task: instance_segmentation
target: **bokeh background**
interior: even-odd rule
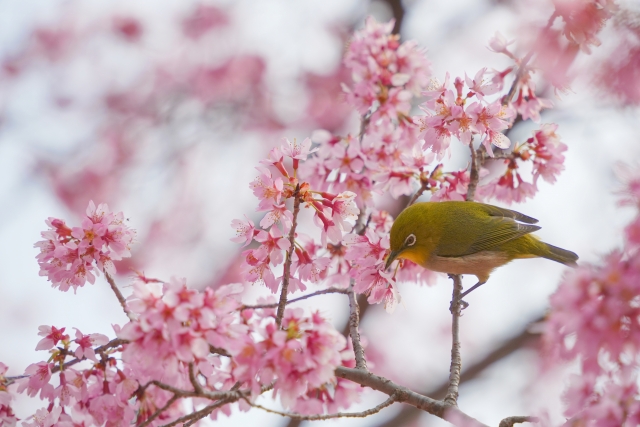
[[[249,185],[259,160],[284,137],[302,139],[321,128],[340,135],[358,131],[359,116],[345,104],[339,83],[350,81],[340,62],[349,36],[371,14],[381,22],[394,18],[403,40],[414,39],[425,48],[436,77],[472,75],[482,67],[504,69],[509,61],[485,48],[496,31],[516,41],[514,49],[522,55],[553,10],[552,3],[511,0],[395,1],[322,0],[306,1],[272,0],[201,1],[155,0],[122,1],[0,0],[0,343],[0,360],[10,367],[9,374],[20,374],[28,364],[45,359],[47,354],[35,351],[39,324],[113,335],[112,325],[127,321],[104,280],[65,294],[51,288],[46,279],[38,276],[35,244],[50,215],[74,224],[92,199],[124,213],[138,233],[132,259],[118,265],[120,287],[127,287],[133,268],[158,278],[186,277],[189,285],[200,288],[238,281],[239,246],[231,242],[230,220],[246,216],[260,221]],[[640,28],[640,8],[634,1],[620,2],[621,9],[600,34],[602,45],[578,56],[569,71],[571,84],[559,91],[541,83],[539,92],[554,101],[556,108],[543,112],[542,123],[557,123],[562,141],[567,144],[566,169],[555,185],[541,183],[535,199],[512,207],[540,220],[542,240],[576,251],[584,262],[593,262],[622,242],[621,231],[633,213],[616,205],[616,162],[638,164],[639,79],[620,84],[611,70],[636,70],[628,29]],[[470,295],[462,321],[463,368],[485,361],[461,388],[459,405],[465,412],[493,426],[506,416],[547,412],[553,420],[561,420],[561,395],[567,372],[543,372],[537,352],[539,326],[526,326],[542,316],[563,274],[563,267],[543,260],[524,260],[498,270],[484,287]],[[378,306],[368,307],[361,324],[373,370],[417,391],[435,392],[449,374],[450,282],[442,277],[434,287],[400,284],[403,304],[391,315]],[[433,416],[405,410],[399,403],[370,418],[326,422],[340,426],[447,425]],[[321,310],[342,330],[349,308],[341,295],[324,295],[300,305]],[[218,420],[216,425],[299,425],[255,409]],[[465,148],[454,142],[453,156],[444,163],[449,170],[463,167],[468,160]],[[42,404],[20,396],[14,410],[23,419]],[[525,140],[536,124],[523,123],[511,130],[511,140]],[[370,390],[355,411],[379,404],[385,397]],[[402,203],[381,195],[378,204],[397,214]],[[246,295],[248,303],[269,292],[254,286]],[[467,277],[464,286],[472,285],[475,278]]]

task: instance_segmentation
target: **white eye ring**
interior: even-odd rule
[[[409,247],[414,245],[416,242],[416,238],[414,234],[409,234],[411,235],[408,235],[404,242],[405,246]]]

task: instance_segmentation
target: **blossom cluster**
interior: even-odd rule
[[[234,387],[243,389],[245,397],[252,400],[271,387],[287,409],[308,413],[345,408],[358,400],[360,392],[352,383],[336,378],[334,372],[337,366],[352,366],[355,362],[344,337],[317,312],[307,316],[302,309],[285,309],[281,328],[277,327],[273,308],[248,309],[239,302],[244,287],[239,284],[222,286],[216,290],[208,288],[201,292],[188,288],[183,278],[164,283],[140,276],[133,284],[133,293],[127,300],[132,319],[122,327],[114,326],[118,339],[110,342],[103,334],[84,334],[77,329],[74,340],[61,328],[41,325],[39,334],[42,338],[35,349],[51,351],[49,362],[34,363],[25,369],[26,377],[17,380],[17,392],[48,401],[48,406],[39,410],[25,425],[81,424],[90,425],[126,425],[148,421],[152,426],[165,424],[184,415],[189,408],[172,400],[175,390],[183,390],[188,394],[197,386],[205,393],[229,392]],[[11,395],[4,386],[4,365],[0,365],[0,413],[9,423],[12,419]],[[83,369],[74,363],[68,364],[70,358],[91,363]],[[219,409],[229,415],[229,406]],[[215,418],[219,411],[214,411],[210,417]],[[154,414],[164,406],[162,414]],[[52,380],[57,372],[59,381]]]
[[[237,236],[234,240],[248,245],[254,240],[261,245],[256,249],[249,249],[243,253],[246,261],[243,266],[245,279],[253,283],[260,282],[265,284],[273,293],[277,292],[283,280],[285,272],[276,279],[273,269],[287,259],[289,263],[288,280],[288,293],[306,289],[304,282],[317,283],[330,262],[329,258],[315,254],[316,249],[313,245],[309,248],[311,252],[295,240],[293,225],[297,220],[298,212],[295,207],[293,212],[286,204],[287,199],[293,199],[294,206],[302,207],[312,210],[314,224],[318,227],[321,234],[321,246],[326,247],[328,241],[335,245],[341,241],[344,233],[350,232],[360,212],[355,203],[355,192],[345,191],[336,194],[316,189],[306,181],[301,181],[298,177],[298,170],[302,168],[307,157],[318,149],[311,149],[311,140],[307,138],[300,144],[286,140],[284,145],[271,151],[268,158],[257,168],[260,174],[250,185],[254,194],[259,200],[258,211],[267,211],[260,223],[261,229],[257,229],[251,220],[234,220],[231,225],[237,231]],[[292,163],[290,167],[285,165],[285,158]]]
[[[372,17],[368,17],[362,30],[357,32],[352,39],[344,60],[346,67],[351,71],[354,84],[352,88],[344,87],[348,100],[361,115],[370,114],[369,119],[374,127],[383,126],[385,121],[402,121],[408,119],[411,107],[410,101],[413,94],[419,94],[428,83],[431,72],[430,65],[415,41],[399,42],[399,35],[391,33],[394,25],[393,19],[387,23],[378,23]]]
[[[511,142],[501,131],[510,127],[510,119],[514,117],[514,111],[499,100],[489,102],[485,97],[496,93],[502,88],[501,84],[485,81],[484,76],[487,69],[480,69],[471,80],[467,75],[464,80],[458,76],[453,83],[453,89],[449,87],[449,76],[448,73],[443,84],[434,83],[425,94],[427,101],[421,106],[426,115],[420,118],[420,137],[424,142],[424,146],[430,148],[441,159],[447,153],[452,136],[469,146],[474,138],[479,138],[489,154],[493,154],[492,145],[504,149],[509,148]]]
[[[130,248],[136,233],[125,224],[123,212],[115,213],[110,212],[106,204],[101,204],[96,208],[94,202],[90,201],[80,227],[69,228],[62,219],[49,218],[46,222],[50,229],[41,233],[44,240],[37,242],[34,246],[40,249],[37,259],[40,266],[40,276],[46,276],[53,286],[65,292],[71,287],[75,289],[83,286],[88,280],[92,285],[95,281],[95,275],[101,271],[111,276],[115,274],[116,270],[113,261],[120,260],[124,257],[131,257]]]
[[[543,124],[540,129],[534,131],[532,137],[514,147],[513,151],[507,154],[504,161],[507,166],[506,172],[500,176],[479,187],[478,193],[479,197],[487,198],[491,197],[508,203],[515,202],[521,202],[534,196],[537,191],[537,182],[540,177],[550,183],[554,183],[564,167],[565,158],[563,154],[567,149],[566,145],[562,143],[555,132],[557,128],[557,124]],[[519,171],[525,162],[530,162],[531,166],[532,182],[527,182],[522,176]]]
[[[0,362],[0,425],[8,427],[14,427],[19,419],[15,415],[11,407],[13,396],[8,390],[6,385],[7,381],[5,377],[8,367],[4,363]]]
[[[633,205],[637,209],[636,216],[626,229],[624,247],[605,256],[599,264],[585,264],[567,276],[551,298],[551,313],[548,319],[544,338],[548,354],[555,360],[571,361],[578,360],[581,371],[580,375],[574,376],[565,393],[567,404],[565,415],[590,426],[603,425],[637,425],[640,421],[639,387],[637,371],[634,366],[640,353],[640,308],[637,301],[640,290],[640,244],[636,232],[640,223],[640,177],[629,173],[629,168],[623,167],[626,183],[624,203]]]

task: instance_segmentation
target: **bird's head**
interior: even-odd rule
[[[386,260],[385,269],[388,269],[392,262],[397,259],[408,259],[422,266],[426,260],[430,255],[432,251],[430,247],[431,240],[428,235],[428,229],[421,214],[421,204],[415,204],[404,210],[396,219],[390,231],[390,253]]]

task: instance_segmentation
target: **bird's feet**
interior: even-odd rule
[[[459,314],[470,305],[468,303],[460,298],[457,302],[456,302],[452,300],[450,304],[449,310],[453,315],[456,311]]]

